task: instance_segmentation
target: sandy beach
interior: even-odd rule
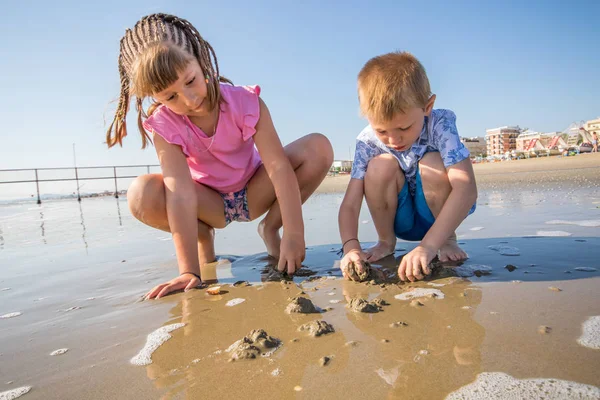
[[[545,157],[490,163],[484,163],[474,164],[474,169],[479,189],[506,187],[514,185],[558,184],[583,185],[600,181],[600,153],[589,154],[569,157]],[[344,192],[350,178],[348,174],[327,177],[317,191],[324,193],[331,193]]]
[[[459,241],[471,257],[463,264],[439,266],[435,275],[420,283],[399,283],[394,274],[401,257],[417,244],[399,240],[395,254],[374,265],[386,279],[359,283],[344,281],[339,271],[337,213],[348,176],[329,177],[304,207],[307,253],[302,276],[286,279],[271,275],[272,261],[267,258],[254,223],[236,224],[217,233],[216,248],[220,261],[202,268],[203,277],[221,288],[218,295],[208,295],[206,288],[171,295],[157,301],[141,301],[148,288],[173,277],[177,270],[171,236],[144,226],[129,215],[125,199],[104,198],[16,204],[0,206],[0,399],[51,399],[194,399],[198,398],[359,399],[503,399],[509,390],[517,398],[600,399],[600,328],[600,157],[594,154],[562,159],[555,158],[475,165],[479,188],[478,210],[458,229]],[[366,247],[378,238],[365,206],[360,217],[359,237]],[[286,313],[287,305],[297,296],[312,301],[317,313]],[[315,337],[304,327],[307,323],[334,330]],[[371,304],[369,313],[348,307],[361,299]]]

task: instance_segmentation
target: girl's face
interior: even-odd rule
[[[176,114],[199,117],[205,116],[209,114],[207,95],[207,86],[204,74],[198,62],[194,59],[189,62],[187,66],[179,75],[177,80],[163,91],[154,94],[154,98],[158,101],[163,104]]]

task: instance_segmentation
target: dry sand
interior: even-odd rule
[[[474,169],[479,189],[498,189],[516,185],[524,185],[524,187],[540,184],[583,185],[600,184],[600,153],[594,154],[583,154],[571,157],[544,157],[502,162],[474,164]],[[344,192],[350,179],[348,174],[334,176],[328,176],[317,190],[321,193],[337,193]]]

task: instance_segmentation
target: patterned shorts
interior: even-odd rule
[[[224,202],[224,213],[226,224],[227,225],[233,221],[244,222],[250,221],[247,197],[247,188],[243,188],[242,190],[236,192],[226,193],[220,193],[221,196]]]

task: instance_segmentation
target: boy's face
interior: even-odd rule
[[[414,107],[409,109],[405,112],[400,112],[394,115],[392,119],[388,121],[377,121],[369,119],[370,124],[379,139],[388,147],[397,151],[407,151],[418,139],[423,128],[424,121],[424,117],[430,115],[435,99],[435,95],[432,95],[424,108],[420,108]]]

